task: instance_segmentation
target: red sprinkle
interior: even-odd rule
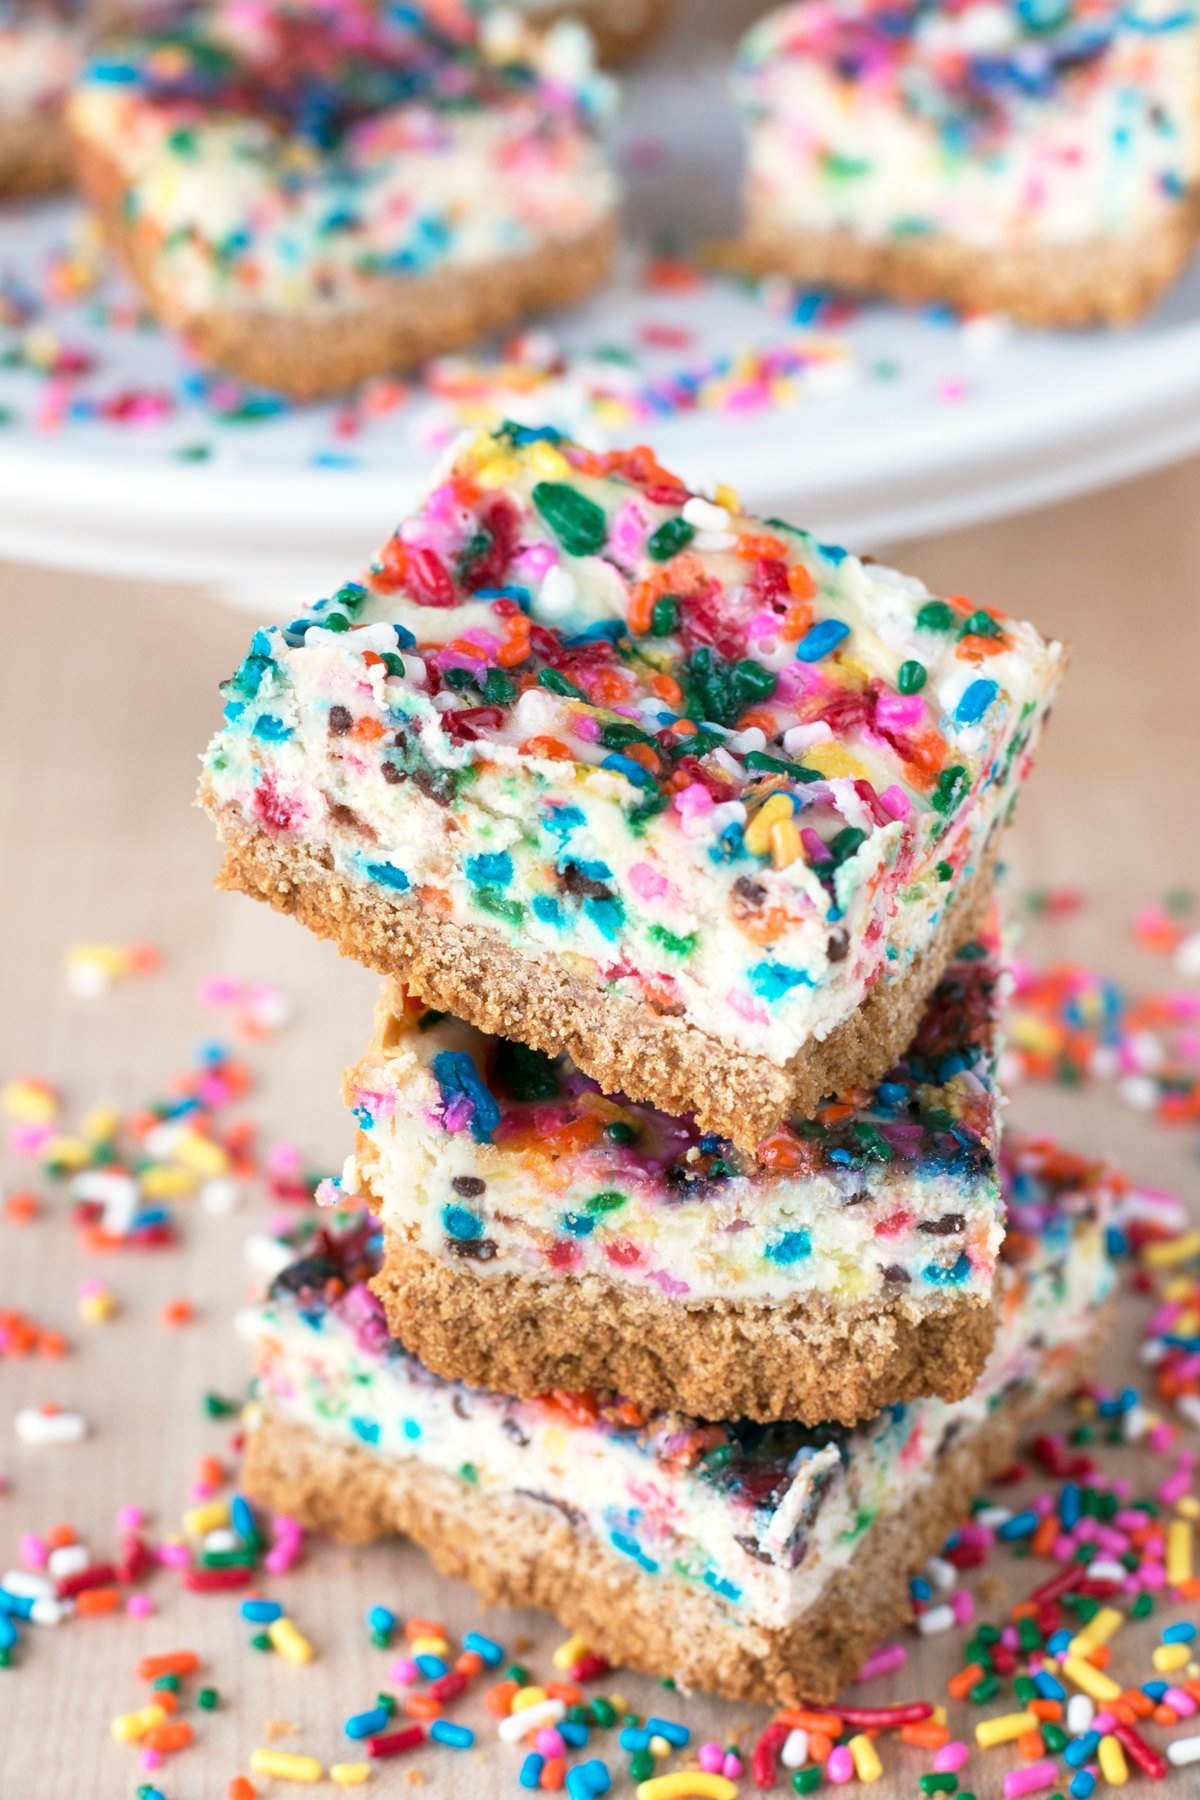
[[[404,1753],[417,1747],[425,1741],[426,1733],[421,1725],[416,1724],[393,1731],[366,1738],[366,1748],[371,1757],[384,1758]]]

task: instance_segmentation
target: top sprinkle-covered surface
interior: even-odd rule
[[[960,597],[936,599],[917,581],[850,555],[782,522],[750,519],[730,492],[698,496],[643,449],[597,455],[549,431],[510,426],[458,446],[418,514],[399,527],[366,574],[285,627],[261,631],[226,689],[226,726],[209,751],[206,783],[217,806],[232,802],[269,834],[321,841],[342,873],[504,935],[526,956],[569,952],[598,984],[781,1063],[853,1012],[885,965],[902,971],[932,937],[954,884],[974,872],[1026,769],[1063,657],[1028,625]]]

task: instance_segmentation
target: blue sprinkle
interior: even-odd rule
[[[464,865],[467,878],[473,885],[488,886],[506,886],[513,878],[513,865],[511,856],[506,851],[474,855],[467,858]]]
[[[632,1754],[644,1751],[649,1748],[650,1733],[645,1728],[629,1726],[624,1728],[619,1735],[618,1742],[621,1749],[626,1752]]]
[[[659,1564],[643,1551],[634,1538],[622,1532],[611,1532],[610,1541],[617,1550],[633,1559],[648,1573],[658,1573]]]
[[[543,923],[559,928],[566,922],[561,903],[553,896],[538,895],[532,899],[532,909],[535,916]]]
[[[399,892],[405,891],[410,887],[409,879],[403,870],[387,862],[366,864],[366,873],[370,880]]]
[[[958,1286],[967,1279],[970,1273],[971,1265],[969,1256],[964,1251],[948,1270],[936,1264],[928,1264],[923,1272],[925,1280],[932,1285],[943,1286]]]
[[[270,1624],[283,1616],[284,1609],[280,1603],[264,1599],[247,1599],[241,1603],[240,1612],[242,1619],[248,1623],[261,1624]]]
[[[469,1242],[479,1239],[483,1233],[483,1224],[481,1219],[468,1209],[456,1204],[447,1204],[442,1209],[441,1217],[444,1230],[451,1237],[459,1241]]]
[[[684,1748],[690,1740],[691,1734],[690,1729],[681,1723],[653,1716],[646,1719],[646,1729],[651,1735],[663,1738],[675,1748]]]
[[[386,1730],[391,1716],[387,1709],[381,1706],[377,1706],[350,1717],[344,1722],[344,1732],[347,1737],[357,1740],[363,1739]]]
[[[26,1619],[31,1617],[34,1605],[33,1597],[13,1594],[0,1586],[0,1613]]]
[[[808,1257],[811,1253],[811,1240],[808,1231],[803,1229],[785,1232],[782,1236],[766,1246],[765,1253],[768,1259],[782,1266],[791,1265]]]
[[[1060,1629],[1052,1634],[1046,1644],[1046,1650],[1051,1656],[1060,1657],[1068,1653],[1074,1636],[1072,1631],[1065,1629]]]
[[[599,767],[617,772],[625,776],[633,785],[644,788],[656,785],[654,776],[639,763],[633,759],[611,751],[600,763]]]
[[[564,840],[575,830],[584,825],[585,816],[581,809],[571,805],[553,805],[547,807],[542,814],[541,821],[543,829],[556,838]]]
[[[233,1528],[242,1539],[255,1540],[259,1535],[256,1521],[249,1503],[243,1495],[235,1492],[230,1501],[230,1519]]]
[[[765,960],[748,969],[749,983],[756,994],[771,1003],[777,1002],[793,989],[799,986],[811,987],[813,983],[809,973],[780,963]]]
[[[587,1762],[575,1765],[567,1772],[566,1787],[569,1800],[594,1800],[608,1792],[611,1786],[611,1778],[607,1765],[598,1759],[591,1759]]]
[[[1045,1670],[1039,1670],[1033,1678],[1040,1697],[1046,1699],[1061,1701],[1066,1699],[1066,1689],[1055,1677]]]
[[[424,1678],[431,1681],[439,1679],[448,1672],[448,1665],[441,1657],[431,1653],[423,1653],[414,1659],[417,1667]]]
[[[443,1745],[457,1749],[467,1749],[475,1744],[475,1735],[473,1730],[465,1725],[444,1719],[437,1719],[430,1724],[428,1729],[430,1738]]]
[[[1069,1785],[1069,1792],[1073,1800],[1089,1800],[1096,1787],[1096,1778],[1089,1770],[1081,1769],[1074,1776]]]
[[[422,1436],[422,1428],[418,1421],[410,1417],[403,1420],[402,1428],[405,1439],[409,1441],[416,1441]]]
[[[501,1646],[477,1631],[469,1631],[462,1640],[464,1649],[479,1656],[489,1668],[497,1666],[504,1661],[504,1652]]]
[[[383,1634],[388,1634],[395,1630],[396,1622],[396,1615],[387,1607],[380,1605],[373,1605],[366,1614],[366,1621],[370,1630]]]
[[[1142,1684],[1142,1691],[1157,1704],[1161,1703],[1165,1698],[1169,1685],[1165,1680],[1153,1679]]]
[[[252,736],[270,742],[281,742],[290,738],[294,731],[276,716],[264,713],[259,715],[252,729]]]
[[[563,1719],[559,1721],[555,1728],[566,1743],[574,1748],[583,1748],[587,1743],[590,1735],[586,1724]]]
[[[351,1416],[348,1422],[352,1431],[362,1442],[373,1445],[378,1444],[380,1433],[380,1427],[378,1419],[361,1416]]]
[[[1193,1641],[1198,1633],[1195,1625],[1188,1621],[1180,1621],[1166,1627],[1162,1634],[1162,1641],[1167,1644]]]
[[[480,1077],[470,1054],[464,1051],[438,1051],[431,1066],[445,1105],[456,1094],[461,1094],[474,1104],[469,1128],[476,1142],[490,1142],[492,1133],[500,1121],[500,1108],[495,1098]]]
[[[1060,1493],[1058,1510],[1060,1521],[1066,1531],[1072,1530],[1082,1515],[1082,1493],[1078,1484],[1073,1481],[1064,1485]]]
[[[596,1222],[595,1218],[588,1214],[566,1213],[561,1216],[560,1224],[563,1231],[575,1237],[587,1236],[594,1230]]]
[[[850,628],[845,622],[835,619],[827,619],[815,623],[797,645],[796,654],[797,659],[809,663],[815,663],[830,654],[850,633]]]
[[[998,683],[990,679],[976,679],[970,683],[961,696],[955,711],[955,724],[965,726],[975,724],[984,716],[999,692]]]
[[[836,566],[846,559],[848,552],[844,547],[833,544],[820,544],[818,547],[822,556]]]
[[[1079,1768],[1093,1757],[1099,1746],[1101,1739],[1100,1733],[1094,1730],[1090,1730],[1071,1740],[1062,1752],[1064,1760],[1073,1768]]]
[[[1031,1535],[1036,1529],[1039,1522],[1039,1516],[1033,1509],[1016,1514],[997,1528],[997,1536],[1004,1541],[1013,1541]]]
[[[910,1593],[913,1599],[924,1603],[929,1601],[932,1597],[933,1590],[928,1580],[923,1577],[916,1577],[910,1580]]]
[[[539,1789],[541,1773],[545,1765],[545,1757],[535,1752],[530,1752],[523,1761],[518,1776],[519,1787],[527,1791],[535,1791]]]
[[[18,1643],[19,1635],[17,1627],[8,1613],[0,1610],[0,1650],[8,1650],[12,1648]]]
[[[609,941],[614,941],[619,935],[624,923],[624,905],[620,899],[613,897],[588,897],[583,901],[583,910],[585,915]]]

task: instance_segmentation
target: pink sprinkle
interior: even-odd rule
[[[582,741],[590,743],[597,743],[600,737],[602,728],[600,720],[590,714],[582,714],[572,715],[571,725],[574,735]]]
[[[139,1756],[139,1763],[141,1768],[148,1771],[153,1771],[161,1766],[163,1758],[161,1752],[147,1746],[141,1750]]]
[[[242,989],[240,983],[230,977],[222,976],[213,976],[201,979],[197,986],[197,998],[200,1005],[216,1007],[234,1004],[239,999]]]
[[[40,1538],[32,1533],[21,1534],[18,1542],[19,1554],[26,1567],[33,1571],[40,1571],[46,1567],[48,1560],[48,1548]]]
[[[402,1686],[412,1685],[420,1679],[420,1672],[415,1661],[407,1657],[402,1657],[395,1660],[389,1668],[389,1678],[395,1685]]]
[[[870,1654],[856,1678],[857,1682],[865,1682],[901,1668],[907,1660],[907,1652],[903,1644],[894,1644],[881,1646]]]
[[[715,1742],[707,1742],[700,1747],[698,1754],[699,1766],[704,1773],[721,1773],[724,1760],[723,1746]]]
[[[911,815],[912,807],[909,798],[898,785],[892,785],[879,794],[879,799],[886,812],[894,819],[903,819]]]
[[[665,876],[648,863],[640,862],[631,866],[629,872],[629,881],[635,892],[642,899],[647,901],[662,897],[667,891],[670,884]]]
[[[1023,1796],[1042,1791],[1056,1785],[1059,1780],[1059,1771],[1057,1763],[1049,1759],[1044,1759],[1023,1768],[1009,1771],[1004,1777],[1003,1790],[1004,1800],[1022,1800]]]
[[[191,1561],[190,1552],[185,1544],[173,1543],[164,1543],[157,1546],[154,1552],[155,1558],[163,1566],[177,1569],[189,1567]]]
[[[957,1739],[944,1745],[936,1752],[934,1760],[934,1770],[939,1773],[950,1772],[956,1773],[964,1767],[970,1756],[970,1747],[965,1743]]]
[[[972,1595],[965,1588],[958,1588],[951,1597],[950,1603],[957,1625],[964,1626],[970,1623],[974,1615],[974,1603]]]
[[[848,1746],[838,1745],[831,1752],[826,1764],[826,1776],[833,1785],[844,1785],[855,1779],[856,1772],[853,1758]]]
[[[701,783],[693,782],[676,794],[674,800],[674,808],[685,818],[694,818],[702,816],[712,811],[715,803],[710,793]]]
[[[560,1733],[552,1728],[541,1728],[534,1735],[534,1748],[546,1758],[563,1758],[566,1753],[566,1744]]]
[[[967,383],[961,377],[947,376],[938,382],[935,389],[936,398],[943,403],[954,403],[963,400],[969,391]],[[1020,1792],[1032,1791],[1023,1788]]]
[[[1181,1718],[1193,1716],[1197,1710],[1197,1703],[1186,1691],[1176,1688],[1168,1688],[1164,1696],[1166,1703],[1174,1709]]]
[[[1162,1483],[1157,1491],[1157,1497],[1165,1506],[1174,1506],[1188,1491],[1191,1485],[1191,1471],[1186,1469],[1179,1469]]]
[[[154,1608],[152,1599],[149,1595],[142,1593],[135,1593],[128,1597],[125,1610],[129,1616],[139,1619],[143,1619],[152,1615]]]
[[[137,1532],[145,1522],[145,1512],[139,1505],[127,1503],[118,1508],[116,1516],[117,1530],[122,1533]]]
[[[743,1773],[743,1764],[741,1759],[735,1752],[731,1751],[725,1755],[720,1771],[726,1778],[736,1781],[740,1779]]]

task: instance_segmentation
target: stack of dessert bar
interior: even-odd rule
[[[644,449],[598,455],[548,431],[510,425],[461,444],[366,574],[283,627],[261,630],[226,690],[225,723],[206,756],[202,796],[226,847],[222,883],[271,902],[386,977],[372,1044],[345,1082],[359,1135],[334,1196],[371,1212],[339,1211],[248,1320],[260,1390],[245,1479],[251,1494],[350,1539],[404,1531],[491,1599],[545,1604],[609,1658],[739,1697],[828,1698],[908,1607],[908,1584],[1035,1413],[1079,1377],[1107,1291],[1103,1175],[1034,1143],[999,1151],[998,1016],[1006,982],[991,894],[1000,834],[1030,765],[1064,659],[1028,625],[848,554],[786,524],[745,517],[733,493],[696,494]]]

